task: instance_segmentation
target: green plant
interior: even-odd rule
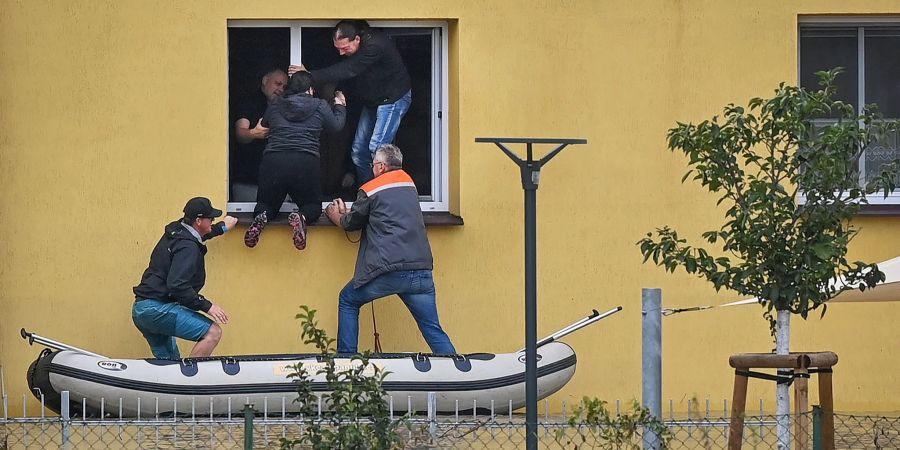
[[[885,279],[876,265],[858,261],[851,263],[846,259],[847,247],[858,231],[850,221],[867,202],[866,195],[882,191],[886,197],[893,190],[898,179],[897,162],[883,166],[882,171],[860,187],[859,158],[865,149],[899,127],[896,121],[882,121],[875,107],[867,106],[858,116],[851,105],[834,99],[834,80],[841,69],[818,73],[822,89],[816,91],[780,84],[771,99],[752,98],[746,107],[726,105],[722,119],[717,116],[696,125],[682,122],[668,131],[668,149],[685,153],[690,167],[681,182],[691,178],[718,196],[718,204],[725,206],[726,221],[720,228],[701,234],[706,243],[721,246],[718,252],[690,245],[667,225],[638,241],[645,262],[649,260],[673,273],[677,267],[706,279],[718,290],[725,288],[760,299],[766,309],[764,313],[774,336],[776,325],[772,310],[785,311],[805,317],[819,306],[825,314],[825,302],[850,287],[870,288]],[[842,275],[844,283],[833,283]]]
[[[641,406],[636,400],[632,400],[629,410],[614,415],[608,410],[606,401],[585,396],[580,406],[575,409],[568,419],[569,429],[559,429],[556,433],[556,442],[564,447],[571,446],[575,449],[582,447],[608,449],[641,449],[643,444],[643,433],[652,433],[658,437],[659,449],[667,449],[673,436],[664,423],[652,415],[648,409]]]
[[[314,344],[320,353],[319,360],[324,365],[316,371],[316,375],[324,375],[327,389],[321,396],[321,404],[325,406],[320,420],[313,420],[302,429],[300,437],[296,439],[281,438],[281,448],[286,450],[298,447],[319,450],[344,449],[366,449],[385,450],[403,447],[403,442],[398,432],[400,426],[409,424],[407,417],[392,419],[385,400],[387,396],[382,386],[383,379],[388,373],[376,365],[370,363],[370,352],[352,356],[348,368],[339,369],[335,356],[334,339],[327,336],[326,332],[319,327],[315,315],[316,311],[304,305],[296,316],[301,322],[301,338],[305,344]],[[301,403],[301,408],[308,417],[317,416],[320,399],[313,391],[310,375],[302,363],[292,366],[292,372],[288,375],[297,385],[298,398],[294,401]]]

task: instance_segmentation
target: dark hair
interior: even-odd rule
[[[333,36],[334,40],[346,38],[352,40],[358,36],[362,39],[368,35],[369,29],[369,25],[367,21],[363,20],[349,19],[345,19],[336,24],[333,30]]]
[[[287,86],[283,92],[283,96],[292,95],[305,92],[313,85],[313,80],[312,76],[309,72],[301,71],[293,74],[288,82]]]

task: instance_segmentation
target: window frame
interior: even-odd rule
[[[865,76],[866,72],[865,61],[865,28],[884,26],[900,28],[900,15],[870,16],[818,16],[814,15],[804,16],[798,16],[797,37],[797,83],[799,87],[802,74],[801,61],[801,33],[803,29],[825,28],[857,28],[857,47],[856,51],[857,63],[857,89],[856,96],[857,104],[861,106],[866,104],[865,90],[866,84]],[[867,195],[868,206],[874,206],[873,210],[888,207],[900,214],[900,188],[887,196],[882,193]],[[860,157],[860,186],[865,182],[865,153]],[[805,204],[805,197],[801,195],[798,201]],[[887,119],[900,120],[900,117]],[[827,122],[828,118],[821,121]]]
[[[433,20],[368,20],[369,24],[374,28],[414,28],[431,29],[432,37],[432,74],[431,93],[433,101],[431,107],[431,196],[420,196],[420,207],[423,212],[449,212],[450,201],[449,164],[449,108],[450,104],[449,89],[449,25],[447,21]],[[227,19],[227,28],[290,28],[290,65],[300,65],[302,60],[301,32],[303,27],[333,28],[340,19],[329,20],[247,19]],[[230,213],[252,213],[256,202],[233,202],[229,201],[226,209]],[[294,207],[294,203],[283,203],[280,212],[292,212]],[[234,125],[229,123],[229,133]],[[323,208],[329,203],[323,201]]]

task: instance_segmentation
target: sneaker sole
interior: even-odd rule
[[[299,250],[304,250],[306,247],[306,236],[305,223],[299,215],[295,214],[291,214],[289,218],[289,223],[292,228],[292,237],[293,245]]]
[[[255,220],[248,228],[245,234],[244,238],[244,242],[246,246],[250,248],[254,248],[258,244],[260,235],[265,225],[264,223]]]

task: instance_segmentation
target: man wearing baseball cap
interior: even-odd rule
[[[223,334],[220,325],[228,322],[228,315],[224,310],[199,293],[205,283],[205,255],[207,251],[204,241],[220,235],[233,228],[237,223],[237,218],[225,216],[223,221],[213,224],[213,219],[222,215],[222,211],[213,207],[209,199],[202,197],[194,197],[185,204],[183,218],[166,225],[163,235],[152,251],[148,268],[144,271],[140,284],[134,288],[135,300],[132,313],[133,322],[142,333],[149,344],[154,356],[159,359],[181,359],[175,337],[197,342],[188,357],[210,356]],[[205,312],[209,317],[199,313]]]

